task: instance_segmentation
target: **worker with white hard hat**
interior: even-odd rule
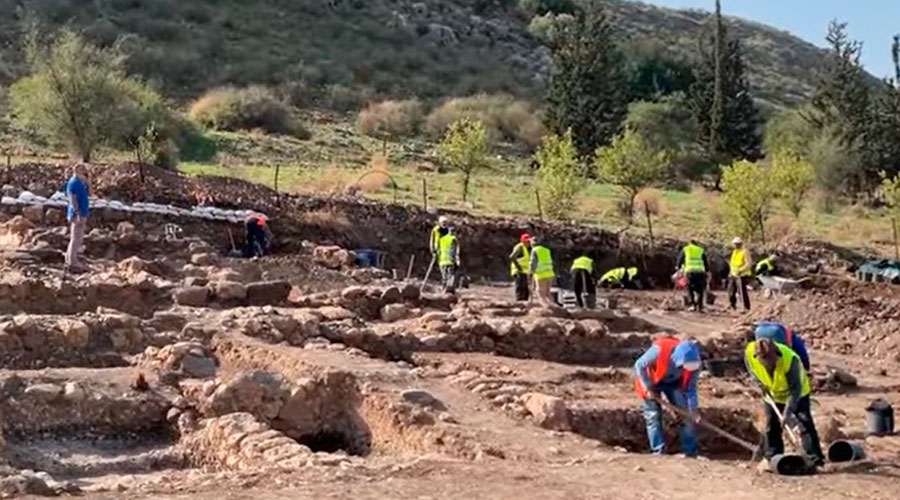
[[[737,306],[737,295],[740,294],[742,299],[744,310],[749,311],[751,306],[747,286],[752,278],[753,270],[752,263],[753,261],[749,251],[745,248],[743,240],[739,237],[735,237],[732,241],[732,251],[729,263],[729,282],[728,291],[731,310],[735,310]]]
[[[450,219],[446,216],[440,216],[436,225],[432,229],[429,242],[429,248],[432,256],[438,256],[440,240],[441,237],[440,230],[448,228],[450,224]]]

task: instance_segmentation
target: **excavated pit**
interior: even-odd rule
[[[622,447],[631,452],[647,453],[648,449],[645,421],[639,406],[636,404],[630,407],[609,408],[611,407],[574,406],[569,408],[569,419],[573,431],[586,437],[600,441],[608,445]],[[753,424],[753,416],[745,410],[722,407],[703,407],[702,412],[704,421],[721,428],[750,443],[758,443],[759,435]],[[705,429],[698,426],[699,449],[701,454],[708,457],[726,459],[747,457],[750,451],[722,437]],[[677,440],[679,420],[668,412],[663,417],[663,424],[667,438],[667,448],[671,453],[679,449]]]

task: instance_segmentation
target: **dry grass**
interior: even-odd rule
[[[635,199],[635,208],[636,214],[643,214],[647,211],[654,216],[658,216],[665,213],[665,206],[660,190],[649,188],[641,191]]]
[[[424,117],[424,109],[422,103],[417,99],[399,101],[391,100],[370,104],[358,114],[356,125],[358,131],[363,134],[374,137],[389,137],[396,138],[414,135],[418,132]]]

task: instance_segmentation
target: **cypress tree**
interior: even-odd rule
[[[598,9],[593,9],[589,12],[580,12],[574,22],[566,24],[554,39],[552,45],[554,67],[547,95],[546,125],[550,131],[561,135],[571,129],[576,148],[581,157],[591,156],[597,148],[608,144],[619,131],[627,114],[628,90],[625,58],[616,41],[612,26],[606,15]]]

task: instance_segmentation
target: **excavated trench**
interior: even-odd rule
[[[570,422],[573,431],[586,437],[600,441],[611,446],[620,446],[632,452],[647,452],[648,448],[645,421],[639,406],[636,402],[633,407],[622,407],[614,408],[585,405],[577,405],[569,409]],[[705,407],[702,414],[705,421],[725,430],[750,443],[758,443],[760,433],[754,428],[752,415],[747,410],[722,407]],[[701,427],[698,430],[699,447],[701,455],[717,458],[745,458],[750,454],[746,449]],[[668,451],[673,452],[679,449],[677,437],[680,421],[668,412],[663,418]]]

